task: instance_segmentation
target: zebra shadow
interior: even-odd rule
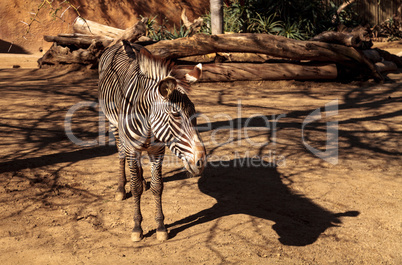
[[[210,208],[204,210],[168,225],[170,231],[169,235],[172,239],[179,233],[190,227],[218,219],[222,217],[237,214],[244,214],[276,222],[271,228],[279,235],[279,240],[283,245],[302,246],[314,243],[321,234],[329,227],[338,226],[342,223],[340,217],[345,216],[356,216],[360,213],[355,211],[336,213],[327,210],[300,194],[295,194],[282,182],[281,177],[277,170],[265,161],[252,158],[242,158],[220,163],[209,163],[198,183],[199,189],[204,193],[216,199],[217,203]],[[167,179],[167,181],[180,179],[182,172]],[[269,226],[262,229],[271,229]]]

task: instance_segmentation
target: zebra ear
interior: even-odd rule
[[[168,98],[170,94],[174,91],[177,85],[177,82],[175,78],[171,77],[167,77],[160,81],[159,86],[159,91],[161,95],[165,98]]]
[[[185,79],[190,83],[193,83],[200,79],[202,75],[202,64],[200,63],[196,65],[193,70],[192,70],[185,75]]]

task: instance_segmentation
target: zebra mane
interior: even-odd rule
[[[182,93],[187,94],[188,91],[190,91],[190,86],[188,82],[179,74],[175,70],[175,65],[172,61],[159,58],[153,55],[145,48],[139,45],[131,44],[127,41],[123,40],[122,42],[126,53],[129,57],[133,59],[137,58],[137,62],[139,67],[140,72],[148,78],[153,80],[158,81],[167,77],[168,76],[174,77],[178,81],[178,85],[176,89]]]
[[[170,75],[172,72],[174,64],[170,61],[161,59],[154,56],[145,49],[141,49],[139,53],[137,54],[138,62],[141,72],[148,78],[155,80],[159,80],[164,78]]]

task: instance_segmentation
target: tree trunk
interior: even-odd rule
[[[203,64],[203,73],[200,82],[214,82],[237,81],[248,81],[271,80],[315,80],[324,79],[328,80],[337,78],[337,68],[335,64],[321,63],[302,63],[298,64],[290,63],[265,63],[261,64],[239,63],[218,63],[214,64]],[[182,75],[194,66],[178,66],[178,72]]]
[[[211,32],[213,35],[218,34],[222,34],[224,29],[223,28],[223,0],[210,0],[211,21]]]

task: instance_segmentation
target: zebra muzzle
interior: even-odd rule
[[[204,169],[206,164],[206,160],[205,149],[202,145],[198,146],[196,147],[198,148],[194,148],[193,153],[194,151],[193,157],[189,157],[183,158],[183,162],[185,167],[193,176],[197,176],[201,175]]]

